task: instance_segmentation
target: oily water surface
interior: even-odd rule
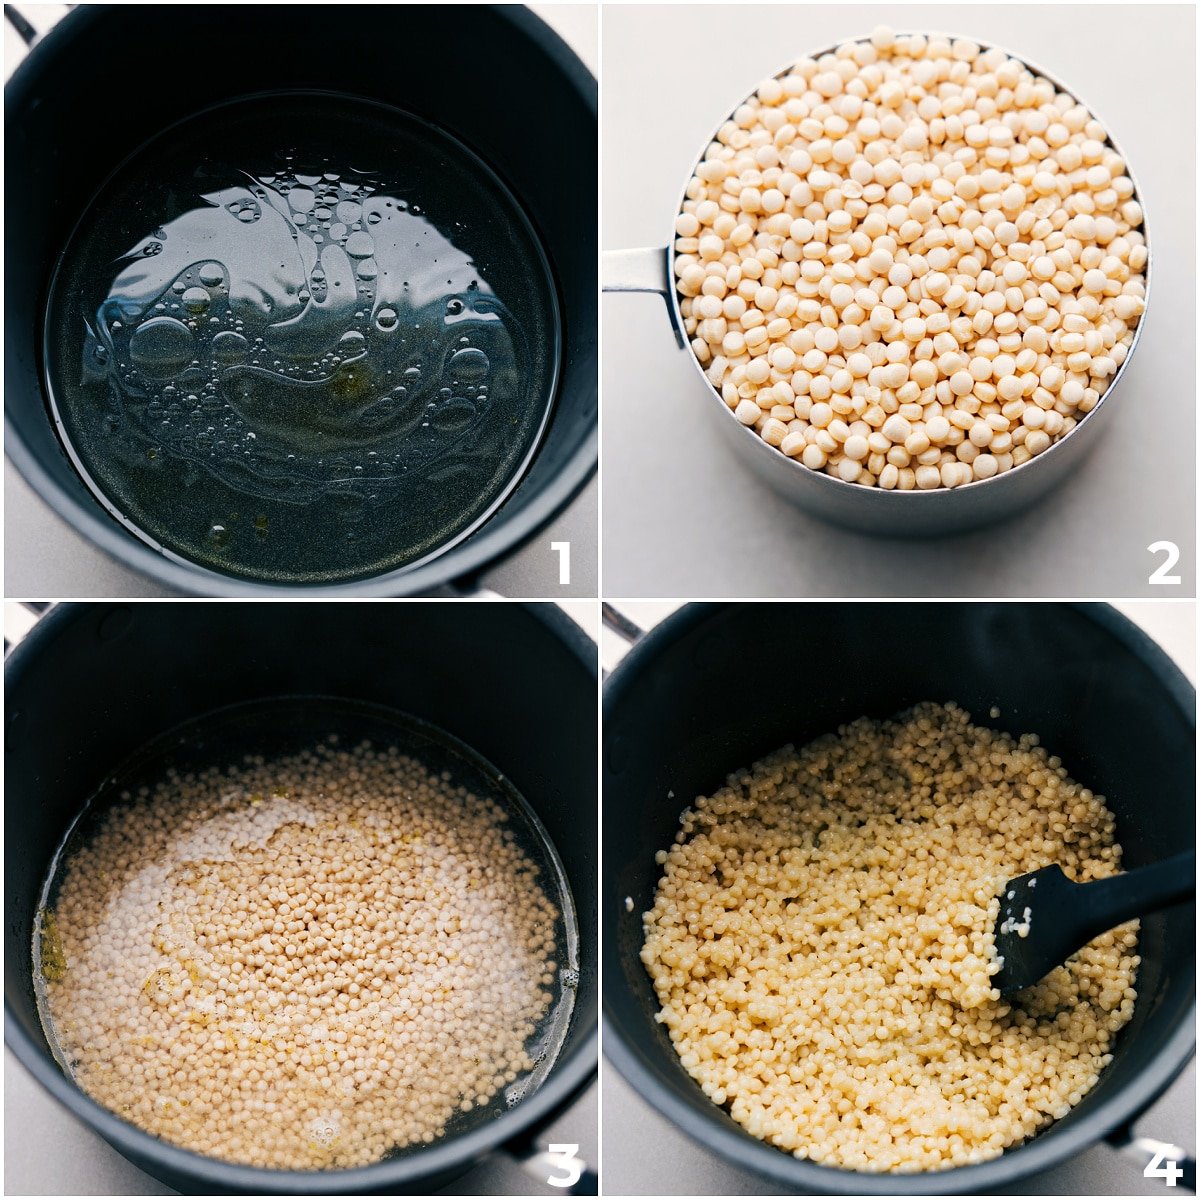
[[[397,110],[339,96],[296,94],[233,102],[187,121],[150,142],[117,172],[90,207],[59,263],[45,324],[47,373],[57,424],[78,469],[112,514],[168,553],[238,578],[285,584],[331,584],[387,572],[425,559],[477,527],[515,485],[535,448],[553,394],[558,341],[556,300],[546,261],[518,204],[486,166],[448,134]]]

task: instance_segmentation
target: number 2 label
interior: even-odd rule
[[[1182,581],[1180,575],[1168,573],[1178,564],[1180,556],[1179,548],[1174,542],[1163,540],[1150,544],[1146,549],[1152,554],[1165,553],[1164,559],[1149,577],[1148,582],[1152,585],[1179,585]]]

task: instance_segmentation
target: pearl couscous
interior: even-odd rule
[[[434,1141],[455,1116],[485,1105],[534,1066],[526,1046],[554,1000],[557,911],[538,884],[538,869],[517,844],[504,809],[397,751],[321,744],[312,751],[272,762],[256,756],[235,769],[168,775],[159,787],[124,795],[66,862],[58,898],[41,925],[41,960],[49,1029],[78,1084],[97,1101],[153,1135],[206,1155],[253,1166],[302,1170],[366,1165],[397,1149]]]
[[[1038,984],[1003,1001],[989,979],[998,970],[993,937],[1002,885],[1016,875],[1057,861],[1078,882],[1109,876],[1121,869],[1112,813],[1029,734],[1018,738],[974,725],[961,707],[923,704],[889,722],[858,720],[798,751],[788,746],[729,778],[724,787],[685,810],[674,846],[657,857],[663,868],[652,909],[644,915],[643,957],[662,1007],[659,1014],[686,1069],[709,1096],[755,1137],[820,1164],[872,1172],[937,1170],[991,1159],[1067,1113],[1091,1089],[1110,1060],[1113,1038],[1134,1012],[1137,922],[1100,936]]]
[[[1005,52],[939,36],[899,36],[884,28],[768,80],[721,126],[690,181],[676,224],[674,268],[686,333],[708,379],[739,420],[788,457],[846,482],[897,490],[952,488],[1000,475],[1049,449],[1095,407],[1127,356],[1145,306],[1147,253],[1142,212],[1124,162],[1087,108]]]

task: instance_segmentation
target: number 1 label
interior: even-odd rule
[[[549,548],[559,555],[559,585],[564,586],[570,585],[570,555],[571,543],[567,541],[552,541]]]

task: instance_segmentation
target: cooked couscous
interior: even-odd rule
[[[724,787],[685,810],[674,846],[657,857],[664,870],[645,924],[643,957],[662,1007],[659,1014],[686,1069],[711,1099],[756,1137],[817,1163],[871,1172],[936,1170],[991,1159],[1068,1112],[1094,1086],[1135,1003],[1137,922],[1103,934],[1037,985],[1002,1002],[989,980],[998,968],[992,941],[1002,885],[1016,875],[1055,862],[1079,882],[1118,872],[1122,853],[1104,799],[1074,781],[1031,733],[1018,738],[975,725],[959,706],[922,704],[890,721],[859,720],[797,751],[790,745],[730,777]]]

